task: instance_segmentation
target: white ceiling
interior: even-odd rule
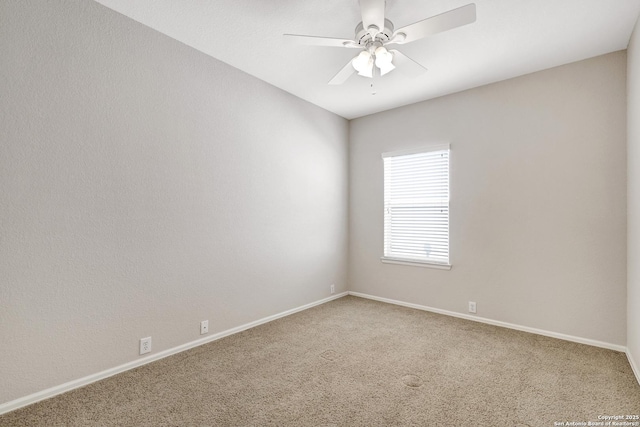
[[[354,75],[342,86],[330,86],[326,84],[358,51],[354,49],[287,45],[281,34],[290,33],[353,39],[355,26],[361,19],[358,0],[95,0],[110,8],[271,84],[319,106],[349,119],[440,96],[626,48],[635,22],[640,12],[640,0],[387,0],[386,17],[398,28],[472,2],[477,4],[477,22],[396,48],[429,69],[427,73],[412,80],[396,70],[389,74],[371,79]],[[377,94],[372,95],[371,82]]]

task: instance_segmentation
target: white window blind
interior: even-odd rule
[[[390,153],[383,154],[384,170],[384,253],[383,260],[445,265],[449,265],[449,145],[439,145],[419,151]]]

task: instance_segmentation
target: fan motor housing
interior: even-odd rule
[[[379,42],[382,46],[389,41],[392,37],[394,28],[393,24],[390,20],[386,19],[384,21],[384,28],[375,35],[375,38],[373,38],[368,30],[364,28],[362,21],[356,26],[355,31],[355,41],[361,46],[365,48],[372,43]]]

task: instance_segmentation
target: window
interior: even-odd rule
[[[404,263],[449,269],[449,144],[411,151],[388,153],[382,154],[384,165],[384,251],[383,262]]]

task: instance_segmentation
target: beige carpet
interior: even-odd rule
[[[13,412],[0,417],[1,426],[269,426],[376,426],[399,425],[434,426],[553,426],[555,422],[579,422],[598,421],[598,415],[640,414],[640,388],[623,353],[616,352],[353,297],[340,299],[162,360]]]

